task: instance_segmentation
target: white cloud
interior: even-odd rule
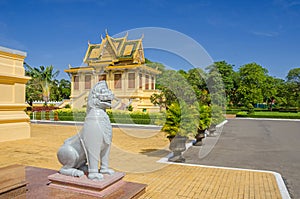
[[[277,32],[266,32],[258,31],[254,31],[251,33],[258,36],[271,37],[275,37],[279,35],[279,33]]]

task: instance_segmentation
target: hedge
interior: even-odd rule
[[[160,113],[145,113],[137,111],[133,112],[118,111],[114,111],[108,110],[107,113],[112,123],[134,124],[154,124],[158,125],[162,123],[163,122],[165,118],[164,114]],[[84,121],[86,116],[86,113],[84,109],[80,110],[64,109],[61,109],[54,111],[53,115],[54,115],[55,120],[62,121]],[[41,120],[41,117],[42,113],[40,112],[35,112],[37,120]],[[48,115],[48,117],[45,117],[46,120],[49,120],[49,112],[45,112],[45,115]],[[30,117],[32,119],[32,113],[31,112]]]
[[[136,124],[158,124],[159,122],[160,121],[164,119],[163,116],[164,118],[163,114],[159,113],[146,113],[137,111],[133,112],[115,111],[114,112],[108,111],[108,115],[112,123],[117,123]]]
[[[300,119],[300,113],[284,112],[255,112],[251,114],[249,114],[246,112],[238,112],[236,115],[236,117],[241,117],[258,118],[274,118],[291,119]]]
[[[270,113],[279,112],[296,113],[300,112],[300,109],[296,108],[273,108],[272,111],[270,109],[254,108],[254,111],[257,112],[272,112]],[[247,112],[250,110],[243,108],[241,109],[228,109],[226,110],[226,114],[236,114],[240,112]]]

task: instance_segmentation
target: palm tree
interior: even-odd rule
[[[43,102],[44,100],[46,105],[50,98],[50,91],[52,86],[53,86],[55,78],[58,76],[59,72],[58,70],[54,71],[54,67],[51,65],[46,67],[42,66],[41,66],[38,68],[34,68],[30,66],[26,63],[24,63],[26,71],[26,75],[28,75],[32,77],[32,79],[29,83],[31,86],[40,88],[42,92],[42,96]]]

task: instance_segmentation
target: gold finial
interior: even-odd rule
[[[90,40],[88,40],[88,46],[90,44]]]
[[[109,30],[105,29],[106,36],[108,36],[108,31]]]
[[[100,36],[102,41],[103,40],[102,33]]]
[[[128,31],[127,31],[124,37],[127,38],[128,36]]]
[[[140,39],[142,40],[144,38],[144,34],[143,33]]]

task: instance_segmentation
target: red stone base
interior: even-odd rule
[[[51,183],[49,185],[50,188],[58,189],[71,192],[92,196],[99,198],[120,198],[125,199],[136,198],[145,192],[146,185],[135,183],[128,182],[121,180],[125,175],[124,173],[116,172],[115,174],[110,176],[108,175],[104,175],[104,179],[101,181],[95,181],[88,179],[85,175],[79,178],[75,177],[68,176],[57,173],[47,176]]]
[[[137,198],[145,192],[146,185],[137,183],[128,182],[121,180],[126,174],[118,172],[111,176],[105,175],[103,181],[93,181],[84,176],[80,178],[65,176],[58,173],[54,170],[40,168],[28,166],[16,165],[12,165],[4,168],[0,168],[0,199],[12,198],[17,199],[34,199],[38,198],[49,199],[55,198],[62,199],[68,198],[77,199],[92,198],[121,199],[126,199]]]

